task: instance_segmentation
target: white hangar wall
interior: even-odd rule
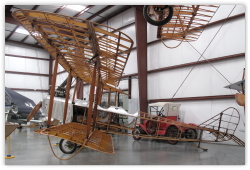
[[[207,59],[212,59],[236,54],[245,53],[245,38],[246,34],[245,17],[239,17],[228,21],[221,27],[221,24],[216,24],[205,28],[205,29],[197,41],[188,43],[184,41],[178,48],[172,49],[167,48],[160,42],[148,46],[148,70],[156,69],[183,64],[199,61],[200,54],[204,52],[203,56]],[[241,57],[231,59],[213,62],[212,65],[219,71],[217,71],[209,64],[202,64],[195,66],[193,70],[174,97],[175,98],[179,98],[205,96],[230,95],[234,94],[238,91],[223,88],[227,85],[241,80],[243,71],[246,66],[245,57]],[[191,101],[179,101],[182,105],[180,109],[180,117],[183,122],[200,124],[220,112],[229,107],[234,107],[239,110],[241,116],[241,120],[237,129],[235,135],[244,141],[245,139],[245,133],[238,131],[241,129],[245,129],[244,124],[245,119],[243,107],[237,105],[234,99],[213,99],[215,100]],[[194,66],[190,66],[154,73],[148,74],[148,100],[159,99],[172,98],[175,93],[192,68]],[[231,11],[234,5],[222,5],[218,10],[214,17],[215,19],[211,22],[225,18]],[[245,12],[245,7],[238,4],[230,16],[233,16]],[[165,41],[166,44],[170,46],[174,46],[178,44],[178,42],[170,41]],[[228,144],[235,144],[230,141],[229,140]],[[220,30],[216,36],[215,35],[220,28]],[[149,27],[155,27],[150,25],[148,23]],[[207,47],[211,41],[210,47]],[[220,14],[223,14],[223,18]],[[202,57],[200,60],[204,60]],[[197,51],[194,50],[196,47]]]
[[[188,43],[184,42],[178,47],[174,49],[170,49],[164,46],[160,41],[155,43],[149,44],[147,48],[148,71],[156,69],[184,64],[198,61],[199,58],[204,51],[203,56],[207,59],[213,59],[221,57],[243,53],[242,57],[212,62],[212,64],[218,71],[215,70],[210,64],[206,63],[195,66],[193,70],[182,86],[173,98],[179,98],[205,96],[230,95],[237,93],[237,91],[224,88],[227,85],[241,80],[243,71],[246,66],[244,54],[245,53],[246,33],[245,16],[227,20],[221,28],[222,23],[216,24],[206,27],[197,41]],[[236,136],[245,141],[245,133],[238,131],[241,129],[245,129],[244,124],[245,120],[243,107],[237,105],[234,99],[215,99],[211,100],[189,101],[179,101],[182,105],[180,109],[180,117],[182,122],[200,124],[220,112],[229,107],[234,107],[239,110],[241,117],[239,125],[235,133]],[[172,98],[175,93],[192,68],[194,66],[188,66],[154,73],[148,73],[148,100]],[[235,9],[233,5],[221,5],[220,7],[210,22],[212,22],[227,18],[228,15],[233,16],[240,14],[245,13],[245,5],[236,5]],[[134,22],[134,9],[133,8],[120,14],[108,22],[111,27],[119,28],[125,25],[124,23]],[[132,97],[129,101],[129,112],[133,113],[139,110],[138,79],[132,79]],[[137,52],[135,48],[131,53],[124,71],[125,75],[138,73],[137,66]],[[147,23],[147,39],[148,43],[156,40],[157,27]],[[130,36],[134,41],[134,47],[136,47],[135,28],[135,24],[133,24],[120,30]],[[169,46],[175,46],[180,42],[168,40],[164,42]],[[122,89],[126,89],[127,84],[127,80],[122,80],[119,86]],[[200,61],[205,59],[201,57]],[[123,17],[128,15],[128,18]],[[232,142],[226,142],[232,144]]]
[[[203,51],[205,59],[210,59],[242,53],[245,53],[246,34],[245,17],[243,16],[227,21],[215,37],[216,32],[220,29],[221,23],[206,27],[197,41],[189,43],[183,42],[178,48],[172,49],[168,49],[160,42],[149,44],[147,48],[148,71],[156,69],[184,64],[197,61]],[[173,98],[179,98],[203,96],[230,95],[235,94],[237,91],[225,89],[224,86],[240,80],[242,76],[242,71],[246,64],[244,56],[231,59],[212,62],[213,66],[221,72],[227,79],[223,78],[210,64],[201,64],[196,66],[180,89]],[[244,128],[244,109],[236,104],[234,99],[221,100],[215,99],[213,100],[189,101],[179,101],[182,105],[180,109],[180,117],[182,122],[199,124],[229,107],[234,107],[239,110],[241,116],[241,121],[236,132],[236,136],[245,141],[245,133],[238,131]],[[148,73],[148,100],[172,98],[174,94],[193,66],[188,66],[154,73]],[[49,74],[49,61],[12,57],[14,56],[5,56],[5,71],[27,72],[43,74]],[[42,76],[5,73],[5,86],[11,88],[44,89],[49,89],[48,77]],[[133,39],[134,43],[134,47],[136,47],[135,24],[134,8],[130,8],[115,17],[104,23],[113,28],[119,29]],[[5,54],[19,55],[49,59],[49,55],[45,50],[6,43],[5,48]],[[138,78],[132,79],[132,97],[128,102],[128,112],[133,113],[139,110]],[[125,75],[137,73],[137,52],[135,48],[131,53],[124,71]],[[235,5],[221,5],[217,12],[212,19],[211,22],[226,18]],[[47,92],[29,91],[20,91],[16,91],[33,100],[37,103],[47,96]],[[147,24],[147,41],[150,42],[157,40],[156,36],[156,32],[157,27]],[[59,65],[56,86],[59,86],[67,77],[69,73],[59,73],[65,70]],[[237,5],[230,16],[245,13],[245,5]],[[119,86],[122,89],[128,89],[128,80],[122,80]],[[88,99],[89,85],[84,85],[84,98]],[[168,46],[174,46],[179,43],[175,41],[164,41]],[[208,48],[206,47],[215,35],[214,39]],[[71,94],[73,93],[71,88]]]
[[[32,57],[39,58],[49,59],[49,56],[48,52],[42,49],[24,46],[19,45],[11,43],[6,43],[5,46],[5,60],[5,71],[22,72],[34,73],[43,74],[49,74],[49,61],[45,60],[34,59],[14,57],[15,55]],[[34,75],[21,74],[9,73],[5,73],[5,87],[11,88],[26,89],[49,89],[48,76]],[[46,98],[47,92],[38,91],[34,91],[14,90],[17,92],[33,100],[36,104],[41,101],[42,101],[45,96]]]

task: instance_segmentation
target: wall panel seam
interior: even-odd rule
[[[51,59],[41,58],[35,57],[25,56],[17,55],[9,54],[5,54],[5,56],[12,57],[25,58],[30,59],[43,60],[48,61]]]
[[[208,60],[210,62],[223,61],[228,60],[234,58],[245,57],[245,53],[238,53],[240,54],[236,54],[220,57],[219,57],[211,59],[207,59],[207,61],[205,60],[193,62],[187,63],[176,65],[171,66],[167,67],[160,68],[156,69],[148,70],[147,73],[155,73],[168,70],[190,66],[202,64],[206,64]],[[134,74],[130,74],[122,76],[122,78],[125,78],[130,76],[134,77],[132,76],[138,76],[138,73],[132,73]]]
[[[5,69],[5,75],[6,73],[13,74],[21,74],[25,75],[38,76],[44,76],[48,77],[50,75],[48,74],[34,73],[24,72],[10,71],[6,71]]]
[[[50,90],[46,89],[33,89],[19,88],[13,88],[7,87],[12,90],[23,91],[32,91],[43,92],[47,92]]]
[[[206,100],[221,99],[231,99],[233,98],[234,100],[235,96],[236,95],[216,95],[214,96],[204,96],[190,97],[176,98],[172,98],[158,99],[154,99],[148,100],[148,103],[161,102],[165,102],[180,101],[186,101],[201,100]]]

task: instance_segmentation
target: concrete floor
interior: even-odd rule
[[[180,142],[175,145],[168,144],[165,140],[142,139],[139,141],[135,141],[132,137],[116,135],[113,135],[113,139],[115,154],[107,154],[99,152],[86,148],[80,151],[76,156],[69,160],[58,160],[53,154],[48,143],[47,136],[45,136],[33,133],[34,130],[40,128],[36,126],[32,128],[24,127],[20,132],[17,128],[10,136],[10,154],[16,158],[10,159],[5,159],[5,165],[245,165],[245,147],[219,144],[202,143],[201,147],[209,149],[205,151],[191,146],[192,142]],[[72,155],[64,154],[60,151],[59,146],[53,146],[56,155],[57,155],[61,158],[66,159]],[[8,153],[8,141],[5,139],[5,157]],[[58,143],[55,137],[51,137],[52,144]]]

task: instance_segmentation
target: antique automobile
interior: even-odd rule
[[[138,124],[135,133],[153,135],[160,135],[168,137],[178,137],[180,134],[182,138],[184,137],[188,139],[197,139],[197,130],[188,127],[175,125],[166,123],[158,123],[155,121],[149,120],[145,120],[140,124]],[[153,120],[154,119],[158,118],[156,116],[160,117],[160,121],[169,120],[177,121],[179,118],[179,109],[181,104],[176,103],[164,102],[159,102],[155,103],[149,104],[150,108],[150,116]],[[168,140],[169,144],[175,145],[178,141],[176,140]],[[140,140],[142,138],[140,137],[134,136],[132,137],[136,140]],[[183,125],[188,125],[197,126],[197,125],[190,123],[189,124],[183,123]]]

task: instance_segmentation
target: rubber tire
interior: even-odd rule
[[[198,135],[197,134],[197,130],[193,129],[189,129],[185,131],[185,138],[189,139],[197,139]],[[190,135],[190,133],[192,133],[191,136],[192,135],[194,136],[190,138]],[[191,132],[187,132],[190,131],[191,131]],[[188,133],[189,133],[188,135],[187,133]]]
[[[151,120],[147,121],[146,125],[146,129],[149,134],[154,134],[156,132],[157,124],[155,121],[149,121]],[[154,128],[154,129],[149,128],[150,124],[152,124]]]
[[[177,132],[177,136],[178,134],[178,128],[175,126],[170,126],[166,131],[166,137],[171,137],[169,135],[170,131],[174,131],[173,130]],[[168,140],[168,143],[172,145],[174,145],[178,143],[178,140]],[[174,137],[176,136],[171,136]]]
[[[77,148],[77,144],[73,143],[72,144],[74,145],[72,150],[70,151],[65,151],[63,147],[63,143],[65,139],[61,139],[59,143],[59,147],[62,152],[66,154],[70,154],[74,153]]]
[[[140,140],[142,138],[140,137],[133,136],[134,140]],[[135,130],[135,132],[139,132],[136,134],[140,134],[140,129],[137,127]]]
[[[161,26],[166,24],[172,19],[173,13],[173,8],[172,6],[168,6],[169,11],[169,15],[163,20],[159,21],[156,21],[150,18],[148,14],[148,11],[149,5],[144,5],[143,10],[143,15],[146,21],[151,24],[157,26]]]

